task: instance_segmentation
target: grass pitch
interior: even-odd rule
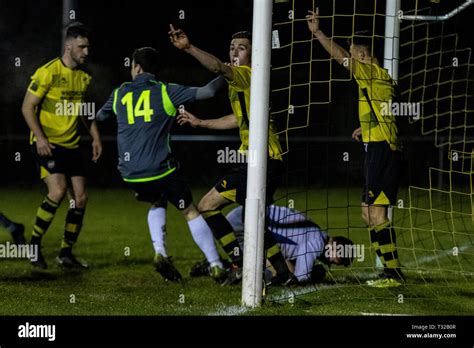
[[[373,289],[363,284],[376,274],[367,231],[362,225],[358,206],[359,190],[335,189],[329,192],[307,192],[280,193],[278,204],[294,204],[297,209],[309,208],[309,215],[332,235],[348,235],[354,242],[366,245],[365,261],[356,263],[350,268],[333,267],[325,283],[315,286],[270,289],[264,307],[250,310],[240,306],[241,286],[222,287],[209,278],[191,278],[187,276],[192,265],[203,258],[194,242],[180,213],[173,206],[168,209],[168,248],[176,266],[186,279],[182,284],[165,282],[152,266],[153,251],[146,223],[148,204],[136,202],[131,191],[122,189],[106,190],[90,189],[90,198],[81,235],[75,249],[76,254],[89,262],[91,269],[84,271],[66,271],[57,266],[54,259],[59,249],[67,207],[64,201],[43,241],[43,252],[50,268],[45,272],[35,272],[26,260],[0,259],[0,315],[177,315],[355,315],[368,314],[451,315],[474,315],[474,259],[472,223],[463,216],[456,223],[441,217],[434,228],[423,210],[417,217],[417,210],[395,212],[400,258],[405,268],[408,286],[390,289]],[[42,198],[41,189],[35,188],[31,190],[2,189],[1,211],[13,220],[24,223],[29,238],[36,210]],[[0,244],[10,239],[8,233],[0,231]],[[450,252],[454,244],[459,247],[459,256],[453,256]],[[193,190],[196,201],[203,194],[204,190]],[[415,231],[410,230],[410,219],[418,224]]]

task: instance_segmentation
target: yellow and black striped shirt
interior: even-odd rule
[[[239,151],[246,154],[248,149],[249,133],[250,103],[250,94],[251,68],[247,66],[233,66],[233,81],[228,81],[229,85],[229,97],[232,109],[237,119],[240,137],[242,143],[240,147]],[[275,126],[272,119],[269,120],[268,141],[269,156],[271,159],[282,160],[282,149],[277,135]]]
[[[387,70],[382,68],[376,64],[367,64],[354,60],[353,70],[353,74],[359,87],[359,117],[362,133],[362,139],[364,143],[386,141],[390,146],[393,151],[399,150],[398,133],[395,117],[388,108],[389,101],[395,102],[395,85]]]
[[[31,82],[28,88],[29,92],[42,99],[36,110],[42,129],[49,142],[55,144],[68,148],[74,148],[78,147],[80,137],[77,128],[79,117],[77,113],[78,107],[70,107],[72,102],[74,105],[84,102],[86,92],[91,80],[91,76],[82,70],[78,69],[71,69],[65,66],[60,58],[56,58],[37,69],[31,78]],[[37,140],[31,132],[30,137],[31,144]]]

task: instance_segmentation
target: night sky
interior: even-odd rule
[[[130,79],[129,67],[124,67],[124,59],[130,57],[135,47],[154,46],[161,54],[161,68],[158,80],[186,85],[203,85],[215,77],[191,57],[173,47],[168,38],[169,22],[185,30],[193,44],[215,55],[224,61],[228,61],[228,47],[232,33],[242,30],[251,30],[253,0],[177,0],[169,2],[144,0],[92,1],[79,0],[75,18],[87,25],[92,31],[91,40],[92,46],[87,67],[93,75],[93,82],[90,89],[90,100],[96,103],[96,111],[106,101],[113,88]],[[39,1],[27,0],[12,1],[0,0],[0,36],[1,48],[0,63],[3,67],[0,71],[0,152],[7,155],[20,146],[27,147],[28,128],[21,114],[21,103],[31,76],[38,67],[61,54],[62,0]],[[316,116],[311,119],[309,127],[289,134],[290,138],[297,135],[324,136],[346,136],[350,141],[350,134],[357,125],[357,102],[354,98],[356,91],[354,83],[344,81],[331,83],[332,104],[310,111]],[[355,8],[359,15],[355,19],[356,30],[372,28],[374,7],[379,15],[384,13],[384,1],[367,0],[341,1],[324,0],[317,2],[323,14],[330,15],[333,11],[339,14],[352,14]],[[215,99],[195,103],[187,108],[202,118],[213,118],[225,115],[231,111],[226,91],[222,91]],[[474,5],[449,22],[450,29],[459,34],[459,46],[473,47],[472,23],[469,19],[474,17]],[[330,35],[350,36],[352,32],[352,18],[337,17],[333,33],[330,19],[321,20],[322,29]],[[444,1],[434,5],[427,0],[419,0],[420,7],[430,7],[433,14],[444,14],[464,0]],[[328,80],[330,63],[314,61],[312,80]],[[313,0],[296,0],[295,19],[303,19],[307,9],[312,7]],[[308,65],[293,68],[293,83],[308,81]],[[312,86],[314,100],[328,98],[329,83]],[[174,126],[173,134],[217,134],[213,131]],[[309,33],[303,20],[295,24],[294,39],[309,39]],[[308,61],[308,51],[303,45],[295,48],[294,61]],[[333,64],[332,78],[348,79],[347,73]],[[115,131],[114,124],[108,120],[100,132],[105,135],[113,135]],[[376,35],[383,35],[383,16],[377,16],[375,20]],[[293,93],[294,102],[308,103],[303,97],[306,92],[295,89]],[[275,18],[285,18],[286,5],[275,5]],[[288,83],[286,77],[278,74],[273,76],[272,86]],[[312,58],[323,59],[328,56],[315,44]],[[284,60],[284,53],[273,50],[274,67]],[[277,97],[272,104],[272,111],[285,107],[285,103],[278,105],[284,98]],[[275,120],[279,129],[287,125],[286,116]],[[288,43],[290,36],[282,30],[281,34],[282,44]],[[414,6],[415,1],[403,1],[403,6]],[[15,67],[15,58],[21,58],[21,67]],[[237,131],[228,131],[220,134],[236,135]],[[108,165],[113,166],[112,159]],[[178,17],[184,14],[184,19]]]

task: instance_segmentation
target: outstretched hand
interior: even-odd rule
[[[183,110],[183,112],[177,117],[177,121],[179,125],[181,125],[188,124],[195,128],[196,126],[197,128],[200,124],[201,120],[189,112],[185,110]]]
[[[172,42],[174,46],[181,50],[187,49],[191,47],[189,40],[189,39],[184,31],[180,29],[175,29],[173,25],[171,23],[170,26],[170,30],[168,33],[170,37],[170,41]]]
[[[306,17],[307,22],[309,30],[314,34],[316,34],[317,31],[319,31],[319,8],[317,7],[315,12],[308,10],[308,14],[309,13]]]

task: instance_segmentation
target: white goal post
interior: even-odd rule
[[[253,307],[261,305],[262,299],[263,256],[263,238],[265,218],[266,177],[268,150],[268,125],[269,117],[271,45],[272,14],[273,0],[254,0],[253,15],[251,95],[250,104],[249,136],[247,191],[245,212],[243,272],[242,287],[242,305]]]

